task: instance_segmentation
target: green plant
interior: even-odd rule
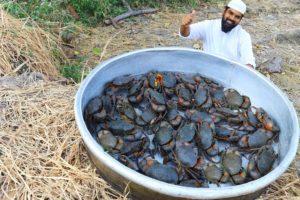
[[[75,82],[77,83],[81,82],[82,79],[86,77],[87,73],[88,72],[85,72],[82,66],[78,64],[73,64],[69,65],[65,65],[60,68],[60,73],[66,78],[71,79]]]
[[[23,1],[25,0],[17,1],[12,1],[0,0],[0,2],[4,9],[6,9],[9,13],[18,18],[21,18],[30,17],[34,20],[39,22],[44,21],[52,21],[50,22],[56,21],[67,22],[71,20],[72,20],[72,18],[70,14],[64,9],[62,9],[63,2],[61,1],[41,0],[33,0]]]
[[[72,5],[75,9],[81,21],[86,24],[92,26],[94,26],[101,21],[111,16],[117,15],[127,10],[125,9],[127,8],[123,7],[121,1],[117,0],[69,0],[68,4]]]

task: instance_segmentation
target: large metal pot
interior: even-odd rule
[[[99,170],[101,174],[108,182],[122,191],[128,186],[131,196],[137,199],[233,199],[252,199],[258,196],[263,192],[265,188],[281,176],[288,168],[296,154],[299,136],[299,127],[296,113],[292,104],[280,89],[258,72],[240,64],[199,51],[185,48],[156,48],[152,49],[146,49],[124,54],[108,60],[97,66],[82,83],[76,95],[75,104],[75,112],[76,122],[87,150],[93,162]],[[113,158],[107,153],[103,149],[90,134],[84,121],[83,114],[84,109],[88,102],[94,97],[99,95],[103,89],[105,83],[120,75],[129,74],[141,74],[150,70],[171,71],[194,72],[198,72],[204,76],[211,78],[229,87],[235,88],[241,93],[250,97],[253,105],[263,107],[278,124],[281,128],[281,132],[279,138],[279,165],[273,170],[262,178],[241,185],[217,188],[191,188],[169,184],[147,177],[128,168]]]

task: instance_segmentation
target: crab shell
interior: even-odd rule
[[[276,155],[274,150],[273,150],[272,146],[268,145],[263,147],[258,151],[258,153],[253,155],[250,159],[248,165],[248,170],[249,174],[253,179],[257,179],[266,174],[270,171],[277,155]]]
[[[242,160],[241,156],[239,152],[235,150],[226,150],[224,154],[222,159],[222,163],[224,167],[225,170],[232,176],[237,174],[241,171],[242,167]]]

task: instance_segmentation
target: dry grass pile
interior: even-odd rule
[[[57,66],[58,62],[53,53],[56,51],[56,55],[63,55],[61,50],[57,45],[59,41],[49,34],[40,28],[32,21],[28,19],[24,21],[21,21],[13,17],[8,14],[0,7],[0,75],[5,75],[17,72],[26,70],[37,71],[48,75],[49,76],[56,76],[58,73],[56,66]]]
[[[77,87],[68,85],[63,86],[53,82],[49,83],[42,82],[14,90],[0,90],[0,170],[1,174],[0,179],[0,199],[127,199],[127,195],[119,193],[111,188],[96,172],[94,168],[91,164],[85,150],[74,120],[73,106],[73,102]],[[267,189],[266,193],[259,199],[297,199],[300,194],[299,190],[300,186],[299,171],[294,162],[289,169],[280,179]],[[296,159],[299,160],[299,154]]]
[[[34,85],[14,90],[4,90],[0,88],[0,195],[0,199],[87,199],[126,199],[126,195],[122,195],[115,191],[102,179],[97,174],[90,162],[83,146],[81,138],[75,124],[73,110],[74,97],[77,87],[71,86],[63,86],[56,83],[34,83]]]
[[[300,200],[300,179],[299,174],[300,172],[298,167],[293,163],[284,175],[282,176],[273,184],[267,189],[266,193],[261,196],[260,199],[269,200],[269,199],[276,200]],[[299,163],[299,154],[296,159]]]

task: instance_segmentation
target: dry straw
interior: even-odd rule
[[[74,97],[77,87],[73,86],[64,86],[53,82],[51,83],[35,83],[34,85],[14,90],[4,90],[0,88],[0,195],[0,199],[112,199],[126,199],[126,195],[120,194],[110,187],[96,172],[95,168],[91,164],[84,148],[81,138],[74,121],[73,104]]]
[[[120,193],[116,191],[97,174],[95,169],[91,163],[83,146],[82,140],[75,123],[73,110],[74,96],[78,87],[69,85],[63,86],[55,82],[34,82],[32,86],[27,86],[14,90],[0,89],[0,167],[1,174],[0,179],[0,199],[116,199],[127,199],[127,193]],[[300,183],[299,176],[299,171],[293,163],[289,170],[267,189],[266,193],[262,195],[260,199],[296,199],[299,194]]]
[[[24,21],[19,20],[14,18],[8,14],[0,7],[0,75],[6,75],[20,71],[28,70],[41,72],[50,76],[56,76],[58,73],[56,66],[58,63],[57,59],[53,55],[54,51],[58,52],[57,55],[63,55],[62,52],[58,46],[58,40],[50,34],[38,27],[38,25],[31,20],[28,19]]]

